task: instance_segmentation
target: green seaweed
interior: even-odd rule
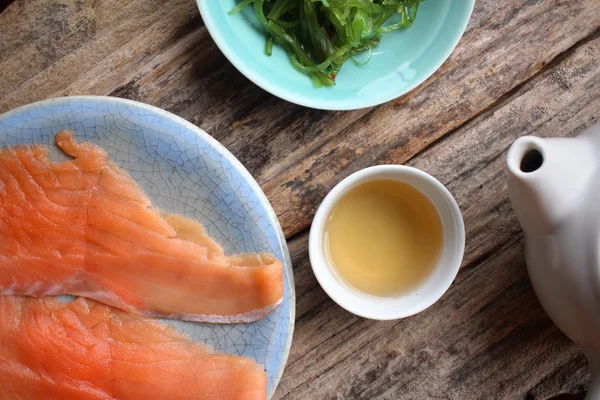
[[[421,0],[243,0],[229,14],[235,14],[252,5],[258,19],[264,28],[266,36],[265,53],[271,57],[274,42],[285,49],[293,66],[298,70],[309,75],[314,85],[318,87],[335,85],[335,79],[344,63],[350,60],[359,66],[368,62],[374,48],[378,46],[384,34],[395,30],[408,28],[414,23]],[[355,56],[364,52],[368,52],[367,60],[362,62],[356,61]]]

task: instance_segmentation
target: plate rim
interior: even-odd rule
[[[451,44],[441,53],[439,57],[425,73],[422,79],[416,81],[389,95],[375,100],[369,98],[350,104],[344,102],[328,100],[322,100],[317,98],[311,99],[296,96],[290,91],[271,84],[268,80],[263,78],[252,69],[245,66],[244,62],[236,56],[231,48],[227,45],[226,40],[219,30],[213,19],[203,9],[209,0],[196,0],[197,6],[207,30],[219,49],[238,71],[259,87],[275,96],[292,103],[309,108],[330,111],[346,111],[363,109],[381,105],[405,95],[428,80],[446,61],[455,49],[465,32],[473,12],[476,0],[457,0],[467,2],[467,11],[462,20],[456,23],[459,28],[452,39]]]
[[[290,318],[289,325],[290,331],[285,344],[281,367],[275,379],[272,392],[267,394],[268,399],[272,398],[280,382],[288,360],[295,329],[296,301],[295,286],[292,263],[286,238],[276,214],[263,190],[251,174],[237,158],[223,145],[204,130],[181,117],[158,107],[142,102],[111,96],[84,95],[50,98],[19,106],[0,114],[0,122],[16,114],[47,105],[59,103],[69,103],[75,101],[86,101],[93,100],[103,102],[109,102],[144,109],[181,125],[201,138],[226,158],[255,192],[258,199],[263,205],[274,225],[284,258],[284,267],[287,271],[290,285]]]

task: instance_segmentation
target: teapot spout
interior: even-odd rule
[[[543,139],[531,136],[526,136],[515,140],[507,155],[508,181],[508,194],[520,224],[526,235],[542,235],[551,233],[555,226],[571,213],[577,206],[587,185],[593,174],[597,164],[597,153],[595,143],[588,137]]]

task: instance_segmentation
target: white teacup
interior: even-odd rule
[[[437,180],[427,173],[411,167],[395,165],[382,165],[364,169],[349,176],[343,180],[325,197],[314,218],[310,232],[309,245],[309,254],[313,272],[325,292],[338,304],[350,312],[362,317],[380,320],[388,320],[402,318],[418,313],[435,303],[447,290],[457,275],[463,257],[465,242],[465,233],[463,219],[458,205],[448,190]],[[378,297],[363,292],[349,285],[339,274],[333,265],[328,261],[324,244],[324,233],[326,220],[332,208],[342,196],[357,185],[374,180],[396,180],[412,186],[428,198],[437,210],[443,227],[443,244],[438,262],[429,276],[417,287],[411,291],[396,297]]]

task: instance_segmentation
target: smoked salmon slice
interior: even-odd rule
[[[132,313],[148,316],[217,323],[249,322],[262,318],[281,303],[284,289],[282,263],[269,254],[244,254],[225,256],[222,247],[209,237],[199,222],[176,215],[166,214],[152,207],[149,199],[129,175],[110,162],[102,149],[88,142],[76,144],[70,132],[63,131],[56,136],[56,145],[72,159],[58,163],[50,162],[46,146],[29,146],[1,149],[0,154],[0,295],[22,295],[38,297],[65,294],[87,297]]]
[[[115,400],[138,400],[142,399],[163,400],[189,399],[200,400],[264,400],[266,396],[267,377],[263,369],[252,360],[244,357],[215,353],[211,348],[191,341],[172,328],[150,319],[126,313],[84,298],[65,304],[53,298],[39,299],[15,296],[2,296],[0,300],[0,399],[21,400]]]

